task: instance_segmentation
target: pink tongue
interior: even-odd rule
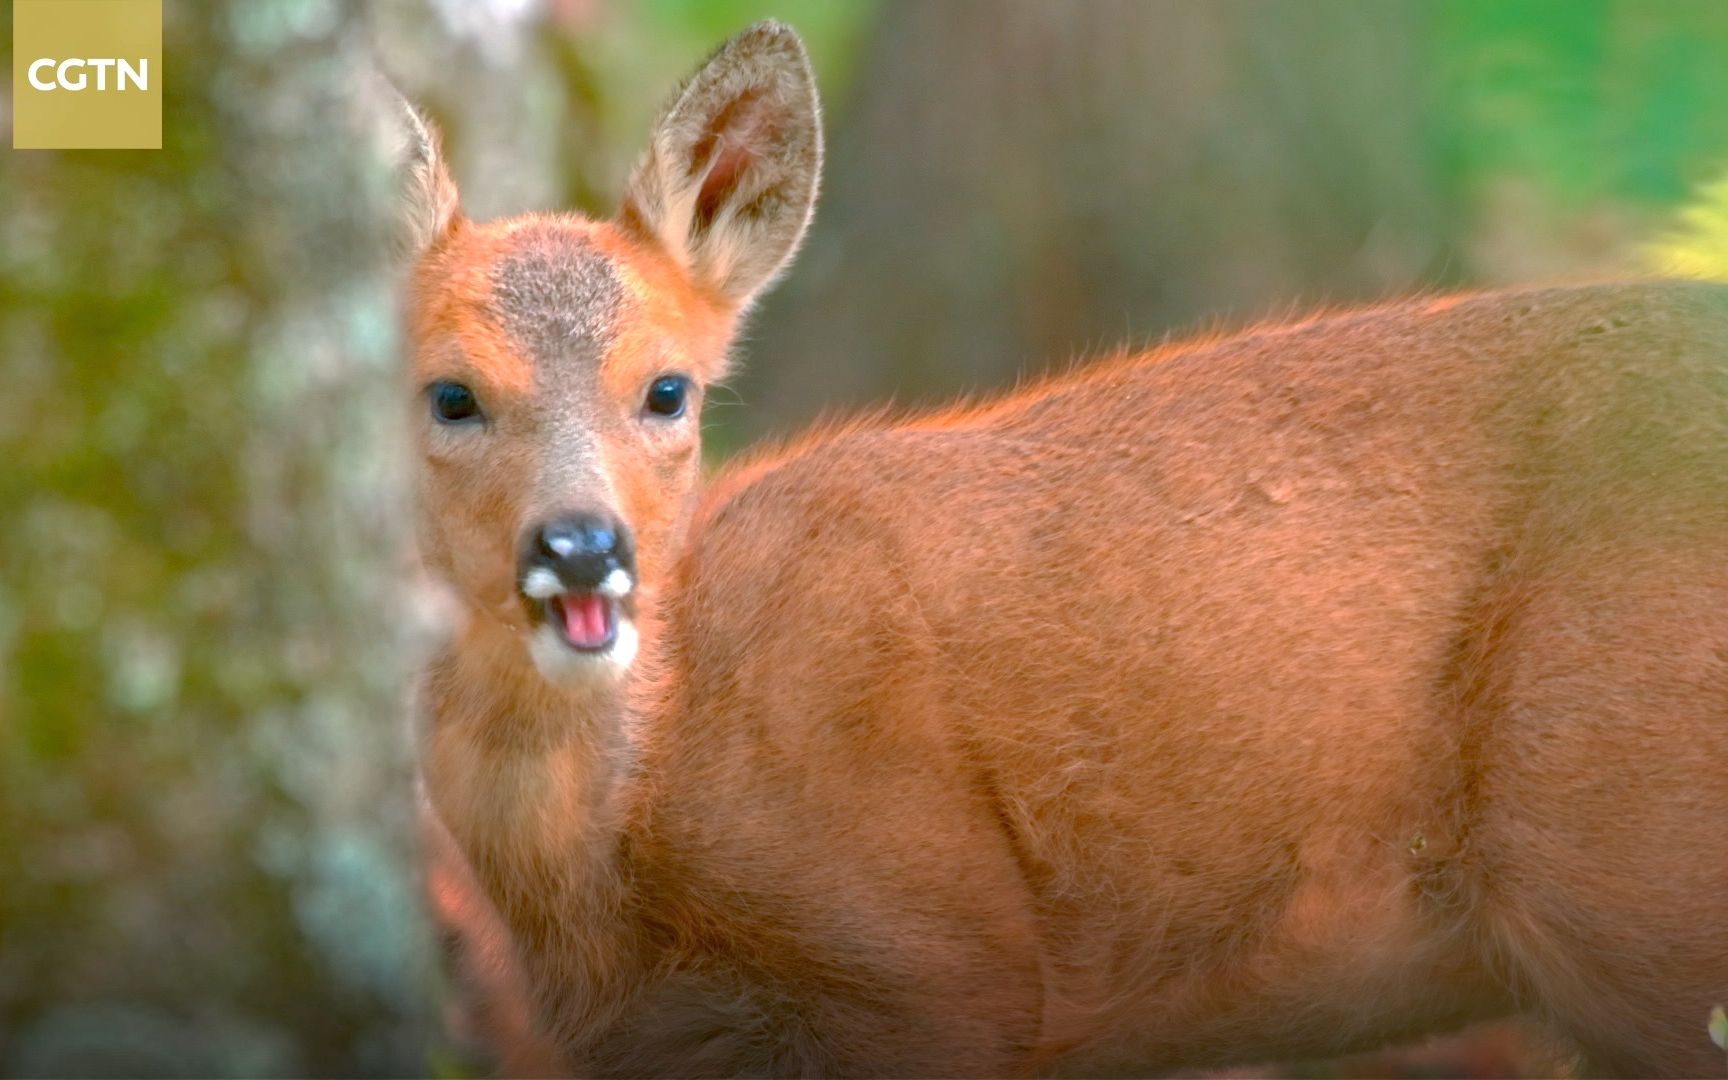
[[[591,595],[567,595],[562,600],[566,635],[571,643],[582,648],[597,648],[605,643],[610,629],[608,602],[603,596]]]

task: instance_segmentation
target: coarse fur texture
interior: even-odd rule
[[[421,258],[414,303],[415,385],[461,376],[490,411],[472,431],[423,424],[423,546],[469,619],[425,674],[423,768],[431,800],[509,938],[541,1044],[576,1075],[1011,1075],[1149,1072],[1341,1053],[1522,1011],[1542,1016],[1604,1071],[1629,1075],[1722,1075],[1705,1019],[1728,987],[1728,288],[1641,282],[1421,299],[1128,356],[973,408],[835,427],[730,469],[699,494],[694,419],[652,426],[638,414],[643,387],[664,369],[715,379],[750,290],[721,283],[643,208],[665,200],[664,161],[640,174],[619,224],[543,216],[479,226],[456,217]],[[634,662],[554,686],[533,665],[512,552],[524,529],[575,503],[614,512],[638,538]],[[808,79],[790,30],[757,26],[712,62],[795,66],[797,73],[697,75],[721,94]],[[500,266],[572,268],[595,307],[520,323]],[[810,210],[794,201],[720,243],[758,288],[791,252]],[[743,220],[727,200],[755,198],[741,168],[708,191],[710,228]],[[800,153],[801,140],[748,124],[737,154]],[[696,154],[678,116],[654,144]]]

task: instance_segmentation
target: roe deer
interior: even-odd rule
[[[463,219],[430,130],[418,124],[410,204],[421,247],[411,313],[425,559],[458,595],[467,619],[425,674],[423,767],[429,793],[511,936],[542,1035],[579,1074],[1000,1075],[1171,1069],[1344,1052],[1514,1012],[1539,1013],[1607,1071],[1720,1075],[1705,1021],[1728,976],[1728,290],[1693,284],[1627,284],[1418,300],[1127,356],[975,408],[841,426],[730,469],[698,495],[697,412],[745,309],[796,247],[812,208],[820,150],[814,87],[796,35],[763,23],[723,46],[668,108],[614,221],[537,215],[484,225]]]

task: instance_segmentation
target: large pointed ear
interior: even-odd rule
[[[741,308],[773,280],[800,243],[813,211],[822,155],[817,91],[802,40],[789,26],[767,20],[750,27],[722,46],[680,91],[657,125],[647,152],[635,171],[620,213],[621,223],[644,240],[657,244],[687,270],[694,282]]]
[[[397,155],[402,224],[406,245],[413,256],[418,257],[442,240],[460,217],[458,193],[445,165],[438,133],[433,124],[413,105],[398,93],[396,99],[401,116],[400,129],[401,143]]]

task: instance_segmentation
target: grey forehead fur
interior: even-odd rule
[[[491,272],[492,304],[506,333],[538,364],[559,362],[578,352],[593,354],[603,352],[612,339],[625,291],[613,263],[582,237],[537,230],[524,236],[518,249],[496,261]]]

